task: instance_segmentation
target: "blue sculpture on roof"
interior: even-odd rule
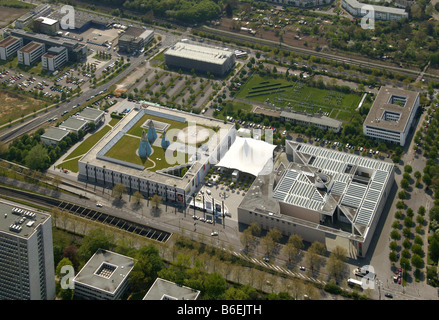
[[[167,149],[169,147],[170,143],[170,141],[166,134],[166,131],[164,131],[162,137],[161,145],[163,149]]]
[[[146,158],[150,156],[152,152],[152,149],[147,137],[147,136],[144,130],[143,129],[142,136],[140,142],[138,151],[138,155],[142,158]]]
[[[157,133],[152,120],[151,119],[148,123],[148,128],[147,137],[150,143],[153,143],[157,138]]]

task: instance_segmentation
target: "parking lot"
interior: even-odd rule
[[[63,91],[67,94],[72,93],[74,89],[82,85],[85,81],[79,73],[72,69],[60,75],[54,79],[52,79],[38,75],[32,75],[27,73],[6,68],[3,72],[0,73],[0,81],[8,87],[14,88],[16,85],[20,90],[32,93],[36,90],[40,96],[44,96],[48,98],[52,98],[54,103],[56,100],[56,95],[60,98]]]

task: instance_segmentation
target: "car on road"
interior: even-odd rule
[[[301,271],[305,271],[307,269],[303,266],[301,266],[299,268]]]
[[[100,203],[97,203],[96,205],[97,207],[101,207],[104,206]]]
[[[208,188],[206,191],[206,194],[211,195],[211,192]]]
[[[263,257],[263,261],[268,262],[269,262],[269,258],[265,256]]]
[[[218,236],[218,232],[214,231],[216,232],[212,232],[211,235],[212,236]]]
[[[194,220],[198,220],[198,217],[195,215],[192,216]]]
[[[389,298],[393,298],[393,295],[389,293],[385,293],[385,297]]]

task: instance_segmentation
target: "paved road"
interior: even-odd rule
[[[59,107],[50,109],[46,112],[40,114],[34,118],[6,129],[0,130],[0,140],[5,141],[10,141],[20,136],[37,128],[45,123],[49,119],[53,117],[60,117],[64,111],[70,111],[72,107],[78,104],[82,105],[92,96],[98,95],[100,91],[110,87],[118,82],[138,67],[146,58],[142,55],[135,57],[130,57],[130,65],[118,75],[103,85],[93,88],[89,88],[80,95],[74,98],[70,99],[70,102],[66,102],[59,105]]]

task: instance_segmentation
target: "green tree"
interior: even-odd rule
[[[338,246],[334,248],[334,249],[331,253],[328,259],[327,264],[326,266],[328,271],[336,277],[342,272],[345,266],[344,262],[346,261],[347,257],[347,251],[346,249],[339,246]]]
[[[250,229],[248,228],[241,233],[240,237],[240,241],[243,246],[247,249],[248,249],[250,245],[253,241],[254,237],[252,234]]]
[[[154,205],[155,209],[159,209],[158,208],[161,203],[161,199],[162,200],[160,196],[156,194],[157,195],[154,195],[151,199],[152,204]]]
[[[414,267],[418,269],[419,269],[423,268],[424,264],[424,262],[422,258],[417,254],[414,254],[411,259],[411,262]]]
[[[408,189],[408,188],[410,184],[408,180],[404,178],[404,179],[401,180],[401,187],[404,189]]]
[[[126,188],[124,184],[116,184],[113,188],[112,193],[113,197],[114,197],[119,200],[121,200],[123,196],[123,195],[126,191]]]
[[[133,194],[134,202],[135,204],[139,205],[144,198],[141,192],[137,191]]]
[[[66,274],[61,272],[62,267],[63,267],[67,265],[74,267],[73,266],[72,262],[66,257],[65,257],[57,264],[55,272],[56,276],[61,277]]]
[[[277,229],[276,228],[272,228],[267,232],[267,236],[268,236],[275,242],[279,242],[279,241],[282,237],[282,236],[281,232]]]
[[[81,262],[85,262],[94,254],[100,249],[105,250],[110,250],[112,247],[112,243],[113,237],[109,234],[107,234],[104,230],[100,229],[92,229],[82,240],[81,245],[78,249],[77,254]]]
[[[205,296],[207,300],[217,300],[221,299],[226,290],[226,281],[219,273],[215,272],[207,275],[204,282]]]
[[[149,244],[140,248],[135,256],[136,262],[130,275],[130,283],[133,292],[143,292],[149,288],[153,283],[157,277],[160,270],[162,270],[164,266],[164,262],[160,256],[157,248],[153,244]]]
[[[399,261],[398,260],[398,258],[396,252],[392,250],[389,254],[389,260],[394,263],[395,262]]]
[[[25,158],[25,165],[30,169],[42,171],[48,168],[50,164],[50,159],[48,155],[47,149],[41,144],[37,144],[28,152],[26,157]]]

